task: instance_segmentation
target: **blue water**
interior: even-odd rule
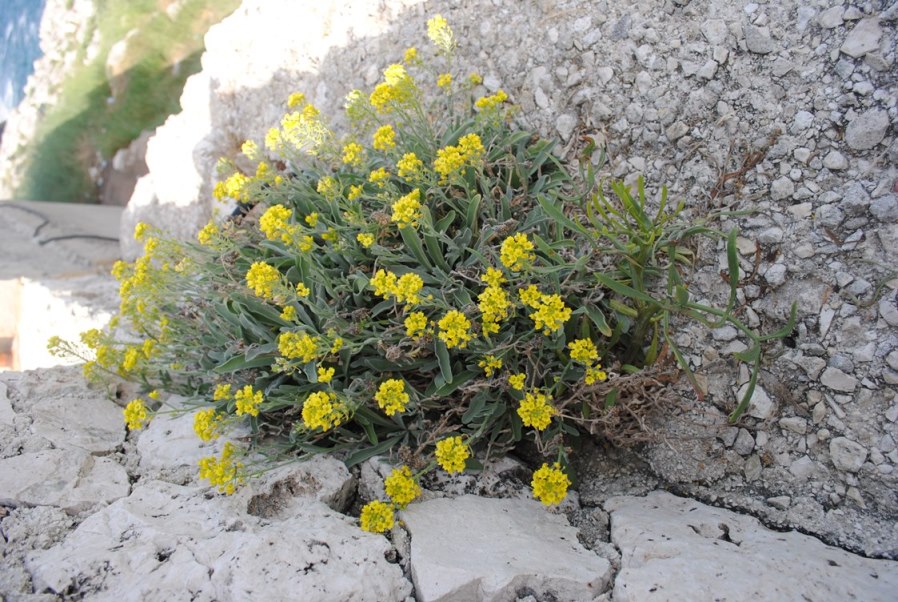
[[[4,122],[9,111],[22,100],[24,87],[28,77],[33,71],[33,62],[42,55],[39,46],[39,27],[46,0],[0,0],[0,122]]]

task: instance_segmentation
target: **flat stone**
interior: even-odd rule
[[[896,298],[896,293],[893,291],[881,297],[879,304],[879,312],[881,317],[891,326],[898,326],[898,298]]]
[[[835,437],[830,442],[829,448],[831,459],[837,469],[853,473],[857,472],[864,463],[867,455],[867,450],[860,444],[845,437]]]
[[[789,178],[784,176],[775,180],[771,183],[770,190],[771,198],[775,201],[777,201],[789,198],[794,194],[795,190],[794,183]]]
[[[843,392],[852,392],[857,388],[858,380],[839,369],[834,367],[827,367],[823,372],[820,378],[821,383],[831,389]]]
[[[771,39],[768,27],[756,27],[748,24],[744,29],[745,40],[747,49],[751,52],[757,54],[768,54],[774,51],[776,47],[775,41]]]
[[[441,600],[514,600],[520,591],[527,591],[539,599],[574,600],[591,600],[608,588],[612,571],[608,561],[585,549],[578,542],[576,532],[562,515],[553,514],[536,501],[523,499],[494,499],[467,495],[453,499],[436,499],[411,505],[401,513],[411,536],[411,565],[416,594],[421,602]]]
[[[878,109],[869,109],[850,122],[845,131],[845,141],[852,149],[859,150],[871,149],[880,143],[884,138],[889,125],[888,113]]]
[[[748,456],[753,450],[755,446],[755,440],[747,430],[743,428],[740,428],[738,434],[734,443],[733,448],[740,456]]]
[[[872,201],[869,206],[870,213],[879,220],[885,222],[893,222],[898,219],[898,195],[894,194],[887,194]]]
[[[680,602],[686,600],[850,600],[884,602],[893,600],[898,581],[898,563],[885,560],[871,560],[824,544],[815,538],[795,532],[775,532],[764,527],[754,518],[674,496],[665,492],[656,491],[643,498],[629,496],[610,498],[604,506],[611,515],[611,541],[621,552],[621,568],[615,580],[613,598],[615,602]],[[727,575],[724,594],[720,575]]]
[[[879,49],[879,41],[882,34],[878,18],[866,18],[860,20],[848,35],[844,43],[840,48],[840,51],[854,58],[863,57],[866,53],[875,51]]]
[[[772,416],[775,409],[775,404],[766,392],[760,385],[756,385],[751,397],[749,407],[747,411],[748,415],[764,420]],[[737,400],[741,400],[747,390],[748,385],[747,383],[738,389]]]
[[[245,496],[208,496],[200,489],[183,487],[160,481],[147,481],[129,495],[89,517],[59,545],[32,555],[26,562],[37,590],[61,594],[74,586],[90,600],[115,602],[123,599],[156,600],[182,600],[187,592],[196,600],[352,600],[367,601],[402,600],[411,593],[411,585],[403,576],[400,567],[384,559],[391,546],[384,537],[363,532],[349,520],[314,499],[293,507],[288,516],[254,516]]]
[[[128,495],[130,488],[128,476],[124,468],[109,458],[92,456],[86,452],[73,448],[68,450],[56,449],[38,451],[0,460],[0,505],[13,506],[56,506],[70,513],[78,513],[113,501]]]
[[[101,396],[95,398],[63,397],[49,397],[38,402],[33,406],[31,411],[34,421],[32,425],[33,433],[52,442],[56,448],[79,448],[95,454],[107,454],[116,450],[124,442],[126,430],[121,407]]]
[[[683,137],[689,130],[688,126],[682,122],[676,121],[666,128],[665,133],[666,137],[672,142],[673,142]]]
[[[834,150],[831,151],[823,158],[823,166],[832,171],[839,171],[847,169],[849,165],[847,158],[840,152]]]
[[[817,19],[818,24],[825,29],[832,29],[840,25],[844,22],[843,19],[844,10],[841,5],[837,5],[821,12]]]
[[[804,418],[795,416],[793,417],[785,417],[779,420],[780,427],[788,431],[798,434],[806,434],[807,430],[807,420]]]

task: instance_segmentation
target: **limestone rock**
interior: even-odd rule
[[[837,469],[853,473],[858,471],[865,461],[867,454],[867,450],[860,444],[845,437],[837,437],[832,439],[829,446],[830,454],[832,460]]]
[[[534,500],[495,499],[464,496],[454,499],[436,499],[411,505],[401,514],[411,535],[411,566],[418,599],[424,602],[440,600],[514,600],[520,591],[526,590],[539,599],[578,600],[592,599],[606,589],[611,576],[611,567],[608,561],[583,548],[577,541],[576,531],[563,516],[552,514]]]
[[[768,54],[772,52],[776,49],[776,45],[770,36],[769,28],[765,27],[757,27],[749,25],[744,28],[745,40],[746,46],[750,52],[757,54]]]
[[[889,125],[889,119],[886,112],[878,109],[869,109],[850,122],[845,132],[845,142],[854,150],[864,150],[873,148],[883,140]]]
[[[820,382],[824,385],[834,390],[844,392],[853,392],[857,386],[858,382],[856,378],[847,374],[838,368],[832,367],[828,367],[823,372],[820,378]]]
[[[879,40],[882,35],[882,31],[877,18],[866,18],[859,21],[848,35],[840,50],[844,53],[854,58],[859,58],[870,52],[878,51],[879,45]]]
[[[657,491],[643,498],[626,496],[608,499],[604,507],[611,515],[611,540],[622,551],[621,568],[615,580],[613,595],[614,602],[669,601],[756,600],[860,600],[882,602],[894,599],[894,591],[898,584],[898,563],[884,560],[871,560],[825,545],[816,539],[793,531],[784,533],[768,530],[754,518]]]
[[[184,599],[185,593],[198,600],[403,600],[412,590],[398,566],[384,560],[390,545],[385,538],[362,532],[347,519],[314,500],[293,508],[289,516],[261,518],[247,512],[245,497],[207,496],[203,491],[158,481],[150,481],[136,488],[131,495],[90,516],[58,546],[31,555],[27,563],[37,589],[100,601]]]
[[[97,394],[96,398],[62,397],[52,397],[40,401],[33,406],[31,412],[33,419],[32,429],[35,434],[49,440],[57,449],[78,448],[94,454],[107,454],[112,452],[123,443],[126,431],[121,407]]]
[[[112,502],[127,495],[130,489],[128,476],[124,468],[110,459],[102,457],[95,457],[73,448],[66,450],[54,449],[24,454],[0,460],[0,505],[17,506],[21,505],[32,506],[46,505],[59,507],[73,514]]]

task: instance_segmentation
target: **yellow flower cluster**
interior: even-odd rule
[[[247,188],[251,181],[249,177],[239,172],[236,172],[223,181],[217,183],[213,190],[213,197],[220,201],[227,197],[239,202],[244,203],[248,201],[249,197]]]
[[[392,112],[395,108],[404,106],[415,97],[416,89],[414,81],[403,66],[398,64],[392,64],[384,70],[384,81],[376,86],[368,99],[377,112],[385,114]]]
[[[220,230],[214,221],[209,221],[197,234],[197,239],[199,243],[205,246],[211,246],[220,234]]]
[[[587,367],[584,378],[586,384],[590,385],[607,380],[607,374],[602,370],[600,365],[596,364],[595,366]]]
[[[438,76],[437,81],[437,86],[444,89],[448,90],[451,86],[452,80],[452,75],[449,73],[443,73]]]
[[[203,442],[208,442],[215,439],[220,435],[223,424],[223,415],[218,413],[214,408],[207,408],[197,412],[194,417],[194,431]]]
[[[237,484],[242,483],[243,479],[241,475],[243,464],[235,460],[236,448],[231,442],[226,442],[220,458],[213,456],[206,457],[199,460],[199,477],[210,481],[211,485],[217,487],[219,492],[230,495],[235,492]]]
[[[410,152],[403,155],[401,159],[397,163],[397,170],[398,176],[409,181],[416,181],[420,179],[424,168],[423,162],[418,158],[414,152]]]
[[[317,379],[319,383],[327,384],[331,382],[335,374],[336,370],[334,367],[319,366],[317,369]]]
[[[428,320],[424,313],[420,312],[413,312],[408,315],[404,321],[407,336],[416,338],[420,338],[427,331]]]
[[[398,278],[394,273],[379,269],[371,279],[370,283],[374,290],[375,295],[388,299],[395,296],[397,303],[417,304],[421,301],[419,293],[423,287],[423,280],[419,275],[410,272]]]
[[[598,351],[591,339],[576,339],[568,344],[571,359],[575,361],[588,366],[599,359]]]
[[[323,432],[338,426],[344,422],[348,416],[348,409],[345,404],[339,401],[335,393],[331,392],[314,392],[309,395],[303,405],[302,414],[303,423],[308,428],[312,430],[320,428]]]
[[[501,271],[490,266],[486,271],[484,275],[481,276],[481,281],[492,287],[498,287],[507,282],[507,280]]]
[[[490,111],[495,109],[508,100],[508,96],[504,91],[500,89],[494,95],[482,97],[475,101],[475,106],[482,111]]]
[[[258,416],[259,412],[259,407],[264,400],[262,391],[255,391],[251,385],[246,385],[234,394],[234,399],[236,408],[235,412],[237,416],[245,415]]]
[[[345,145],[342,150],[342,162],[349,165],[356,166],[360,165],[362,163],[364,156],[364,150],[362,146],[356,142],[352,142]]]
[[[544,335],[548,335],[562,328],[573,312],[571,308],[567,307],[564,302],[558,294],[550,294],[552,295],[541,294],[539,302],[536,305],[536,311],[529,315],[534,322],[535,330],[542,330]]]
[[[216,386],[213,395],[213,401],[219,401],[230,400],[232,397],[232,388],[231,384],[224,383]]]
[[[403,58],[404,62],[407,64],[415,63],[418,59],[418,50],[414,47],[410,47],[405,50]]]
[[[459,139],[458,145],[444,147],[437,150],[437,155],[433,165],[436,172],[440,174],[442,182],[446,182],[449,176],[467,166],[473,166],[480,162],[485,152],[481,139],[476,133],[470,133]]]
[[[360,527],[367,532],[380,533],[391,530],[395,523],[394,514],[392,506],[379,500],[375,500],[365,505],[362,509],[360,517]]]
[[[533,490],[534,497],[540,500],[544,505],[549,506],[558,504],[565,498],[568,488],[571,483],[568,477],[561,469],[560,464],[556,462],[552,467],[544,463],[541,468],[534,472],[531,485]]]
[[[303,151],[311,153],[315,153],[322,143],[329,138],[330,132],[321,120],[319,111],[312,104],[307,104],[301,111],[297,111],[284,115],[281,121],[281,129],[271,128],[265,138],[266,147],[273,152],[282,153],[286,151]],[[305,103],[305,96],[298,93],[290,97],[293,103],[289,108],[295,108]]]
[[[374,235],[370,233],[359,233],[356,238],[359,243],[365,248],[368,248],[372,246],[376,240]]]
[[[385,186],[386,183],[390,176],[389,172],[385,168],[381,167],[369,173],[369,181],[374,184],[381,188]]]
[[[372,146],[376,150],[383,151],[385,152],[395,148],[396,144],[395,140],[396,136],[396,132],[391,125],[383,125],[376,130],[373,136]]]
[[[398,379],[389,379],[380,384],[377,392],[374,397],[380,407],[387,416],[391,416],[398,412],[404,412],[409,401],[409,396],[405,389],[405,385],[403,381]]]
[[[464,348],[472,338],[470,331],[471,326],[470,322],[463,313],[457,310],[449,310],[438,322],[438,326],[440,331],[438,336],[446,345],[450,349],[457,347]]]
[[[510,313],[511,304],[505,291],[499,285],[489,285],[478,297],[478,306],[482,314],[483,327],[482,327],[484,334],[498,333],[500,328],[500,322],[508,317]]]
[[[148,412],[144,400],[140,399],[135,399],[128,403],[123,412],[125,422],[129,430],[140,430],[148,420]]]
[[[255,161],[259,161],[262,157],[258,145],[252,140],[246,140],[241,147],[241,151],[248,160]]]
[[[402,510],[411,502],[420,496],[423,491],[413,477],[411,470],[408,466],[403,466],[402,468],[393,470],[389,476],[384,480],[385,492],[392,502]]]
[[[555,408],[549,405],[550,398],[546,395],[538,391],[536,392],[528,392],[520,403],[517,413],[525,426],[531,426],[540,431],[544,430],[551,424],[551,420],[556,412]]]
[[[281,282],[281,274],[275,267],[263,262],[254,262],[251,266],[246,275],[247,284],[254,292],[258,297],[268,300],[273,300],[275,297],[275,289]]]
[[[522,373],[517,373],[508,376],[508,382],[512,389],[520,391],[524,390],[526,378],[526,374]]]
[[[414,189],[414,190],[396,201],[392,206],[391,222],[398,223],[399,228],[404,228],[409,226],[416,227],[422,216],[420,198],[420,189]]]
[[[278,349],[280,354],[287,359],[299,359],[304,363],[308,363],[313,361],[318,358],[318,338],[305,333],[297,332],[283,332],[278,337]]]
[[[497,370],[501,369],[503,363],[501,358],[498,358],[492,355],[487,355],[478,362],[478,366],[483,369],[487,377],[492,377]]]
[[[466,461],[471,455],[469,446],[465,444],[460,436],[452,436],[437,442],[435,452],[435,457],[439,465],[449,474],[460,473],[465,469]]]
[[[336,179],[330,176],[325,176],[318,181],[316,189],[318,193],[325,197],[327,200],[334,201],[340,194],[340,186]]]
[[[447,21],[442,15],[438,14],[427,21],[427,35],[437,48],[444,53],[448,54],[453,50],[455,43],[454,34]]]
[[[524,233],[518,233],[508,237],[502,242],[500,249],[500,260],[504,266],[513,271],[519,271],[530,265],[535,260],[534,245]]]
[[[268,240],[279,240],[285,244],[290,244],[296,232],[297,227],[288,223],[288,220],[293,216],[293,211],[280,204],[276,204],[268,208],[259,219],[260,231],[265,235]]]

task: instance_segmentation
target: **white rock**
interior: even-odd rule
[[[123,443],[126,431],[121,407],[99,395],[93,398],[71,397],[50,397],[37,402],[31,409],[33,420],[32,428],[34,433],[50,441],[58,448],[78,448],[96,454],[107,454],[113,452]]]
[[[841,4],[830,8],[820,13],[817,20],[820,26],[825,29],[831,29],[843,24],[843,16],[844,10]]]
[[[768,284],[773,287],[777,287],[781,285],[786,281],[787,269],[785,265],[780,263],[776,263],[769,267],[764,273],[764,277]]]
[[[159,481],[149,481],[136,488],[132,494],[89,517],[59,545],[31,557],[27,563],[37,589],[60,593],[74,587],[95,601],[183,599],[187,591],[194,600],[403,600],[412,591],[398,566],[387,562],[384,557],[390,546],[385,538],[362,532],[348,519],[314,500],[292,507],[290,515],[258,517],[247,511],[246,498],[214,495],[208,498],[203,491]]]
[[[615,580],[613,595],[614,602],[670,602],[715,600],[724,597],[728,600],[860,600],[882,602],[893,600],[898,581],[898,568],[893,561],[867,559],[824,544],[814,538],[792,531],[783,533],[769,530],[753,518],[657,491],[643,498],[626,496],[611,498],[604,505],[611,514],[611,539],[621,553],[621,568]],[[724,593],[721,589],[721,575],[727,575]]]
[[[756,385],[751,397],[749,407],[747,411],[748,415],[764,420],[772,416],[775,409],[775,404],[766,392],[760,385]],[[739,389],[737,396],[737,401],[742,399],[748,387],[748,382]]]
[[[748,456],[753,450],[755,446],[755,440],[747,430],[743,428],[740,428],[733,446],[734,451],[743,456]]]
[[[789,178],[784,176],[775,180],[770,187],[771,198],[775,201],[777,201],[789,198],[794,194],[795,190],[794,183]]]
[[[681,138],[688,133],[689,129],[687,125],[680,121],[676,121],[666,128],[665,133],[668,139],[673,142]]]
[[[797,478],[803,480],[807,480],[814,474],[816,469],[814,461],[808,455],[803,455],[803,456],[792,462],[789,467],[789,471]]]
[[[520,590],[527,590],[540,599],[573,600],[590,600],[608,588],[612,571],[608,561],[584,549],[577,541],[576,531],[563,516],[550,513],[538,501],[518,499],[497,499],[464,496],[454,499],[436,499],[411,505],[401,514],[411,534],[411,567],[417,595],[422,602],[441,600],[514,600]]]
[[[43,505],[56,506],[70,513],[78,513],[113,501],[128,495],[130,488],[128,476],[124,468],[109,458],[92,456],[85,452],[73,448],[68,450],[54,449],[24,454],[0,460],[0,505],[15,506],[36,506]]]
[[[844,53],[854,58],[859,58],[867,53],[878,50],[879,46],[879,40],[882,35],[882,31],[879,25],[879,19],[875,18],[866,18],[859,21],[848,35],[840,50]]]
[[[577,117],[574,115],[565,113],[559,116],[556,120],[556,128],[563,141],[567,142],[570,138],[577,124]]]
[[[894,291],[883,296],[879,303],[879,312],[882,318],[891,326],[898,326],[898,298],[896,298],[896,294]]]
[[[746,46],[749,51],[756,54],[768,54],[772,52],[776,49],[776,43],[771,39],[768,27],[756,27],[752,25],[748,25],[744,27],[744,33]]]
[[[887,112],[877,109],[869,109],[850,122],[845,132],[845,142],[854,150],[864,150],[873,148],[883,140],[889,125],[889,120]]]
[[[6,384],[0,381],[0,423],[9,426],[14,426],[15,414],[8,397],[8,389]]]
[[[703,22],[701,26],[701,32],[710,45],[717,46],[725,44],[729,35],[729,31],[725,21],[720,19],[710,19]]]
[[[820,382],[831,389],[843,392],[853,392],[856,388],[858,383],[857,379],[849,375],[837,368],[831,366],[826,368],[820,378]]]
[[[799,417],[785,417],[779,420],[779,426],[785,430],[800,434],[806,434],[807,430],[807,422],[805,418]]]
[[[814,114],[803,110],[797,112],[793,120],[793,124],[791,128],[792,133],[802,132],[812,125],[814,121]]]
[[[840,152],[834,150],[831,151],[823,158],[823,166],[832,171],[837,171],[847,169],[849,165],[847,158]]]
[[[893,222],[898,219],[898,195],[894,194],[888,194],[873,200],[869,206],[870,213],[879,220],[885,222]]]
[[[867,455],[867,450],[860,444],[845,437],[835,437],[830,442],[829,448],[831,459],[837,469],[854,473],[858,471],[864,463]]]

